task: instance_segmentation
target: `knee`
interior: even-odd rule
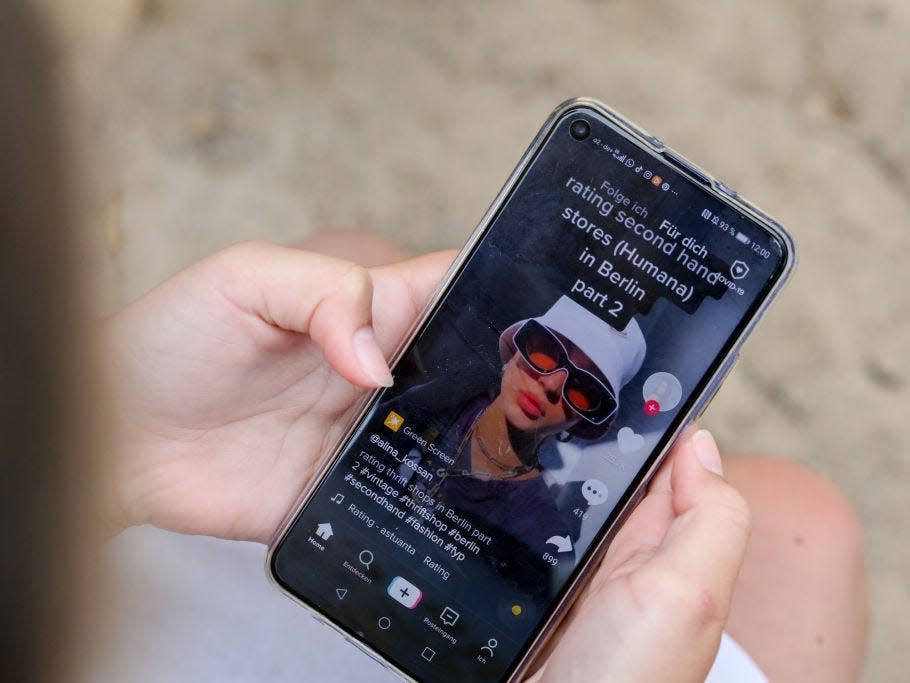
[[[731,632],[753,651],[774,680],[786,681],[809,680],[841,681],[856,680],[864,652],[868,615],[863,528],[851,502],[834,484],[802,464],[777,459],[741,456],[724,460],[728,479],[744,495],[752,510],[753,530],[730,618]]]
[[[794,504],[804,519],[806,527],[843,549],[846,554],[862,556],[864,544],[864,535],[861,522],[852,503],[834,483],[802,464],[784,462],[777,465],[780,471],[779,478],[783,481],[791,478],[788,488],[798,497]]]
[[[789,542],[797,546],[813,547],[824,555],[828,561],[837,562],[840,566],[862,572],[864,564],[864,534],[861,521],[852,503],[834,483],[802,464],[785,460],[751,456],[738,456],[725,461],[730,480],[744,495],[750,503],[756,526],[770,527],[790,536]]]

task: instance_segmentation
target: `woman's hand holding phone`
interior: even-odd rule
[[[601,565],[542,656],[542,664],[530,681],[602,680],[607,681],[703,681],[715,658],[730,607],[734,586],[744,557],[751,526],[749,510],[743,497],[723,479],[720,455],[712,436],[706,430],[685,433],[648,487],[648,493],[614,539]]]
[[[124,444],[116,468],[119,497],[118,522],[124,525],[148,523],[176,531],[266,542],[317,470],[322,455],[344,427],[362,387],[382,385],[387,368],[384,361],[413,322],[450,262],[453,254],[443,252],[367,271],[348,262],[294,249],[262,244],[244,244],[229,248],[173,277],[111,319],[106,330]],[[685,436],[652,482],[647,495],[615,539],[602,564],[542,656],[533,680],[703,680],[716,652],[749,531],[749,514],[743,498],[722,479],[719,453],[707,431]]]
[[[217,253],[169,279],[113,317],[103,331],[123,446],[114,465],[117,494],[111,514],[116,527],[149,523],[172,531],[267,543],[317,469],[325,453],[340,434],[363,387],[376,387],[391,379],[386,361],[427,301],[453,259],[454,252],[442,252],[367,270],[353,263],[287,247],[244,242]]]

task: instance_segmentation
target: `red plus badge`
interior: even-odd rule
[[[660,404],[655,400],[649,400],[644,403],[644,411],[647,415],[652,416],[657,415],[660,411]]]

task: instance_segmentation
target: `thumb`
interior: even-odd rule
[[[723,478],[721,458],[713,437],[708,430],[701,429],[682,443],[673,461],[671,476],[672,502],[675,518],[671,524],[662,549],[663,560],[693,583],[722,588],[722,602],[727,603],[744,555],[751,528],[751,518],[748,506],[742,495]]]
[[[674,517],[659,549],[651,561],[652,569],[657,569],[664,578],[675,577],[674,583],[688,587],[692,600],[683,600],[691,612],[694,640],[686,646],[691,655],[695,655],[698,649],[691,644],[700,640],[708,663],[715,652],[730,606],[738,574],[744,558],[751,529],[751,518],[748,506],[741,494],[723,479],[721,460],[716,444],[709,431],[702,429],[680,444],[672,464],[671,482]]]
[[[355,263],[292,248],[264,243],[240,243],[227,249],[216,257],[216,263],[225,270],[222,289],[230,301],[246,312],[256,315],[268,324],[285,330],[308,335],[320,348],[327,363],[348,381],[363,387],[391,386],[392,378],[388,365],[376,341],[372,324],[372,308],[373,286],[369,271]]]

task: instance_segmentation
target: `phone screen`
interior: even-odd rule
[[[396,385],[381,392],[347,439],[342,452],[276,548],[270,564],[275,578],[283,588],[418,680],[502,680],[508,677],[575,577],[681,423],[704,398],[710,381],[781,275],[788,258],[786,245],[767,227],[684,174],[593,109],[570,110],[554,123],[436,306],[393,370]]]

